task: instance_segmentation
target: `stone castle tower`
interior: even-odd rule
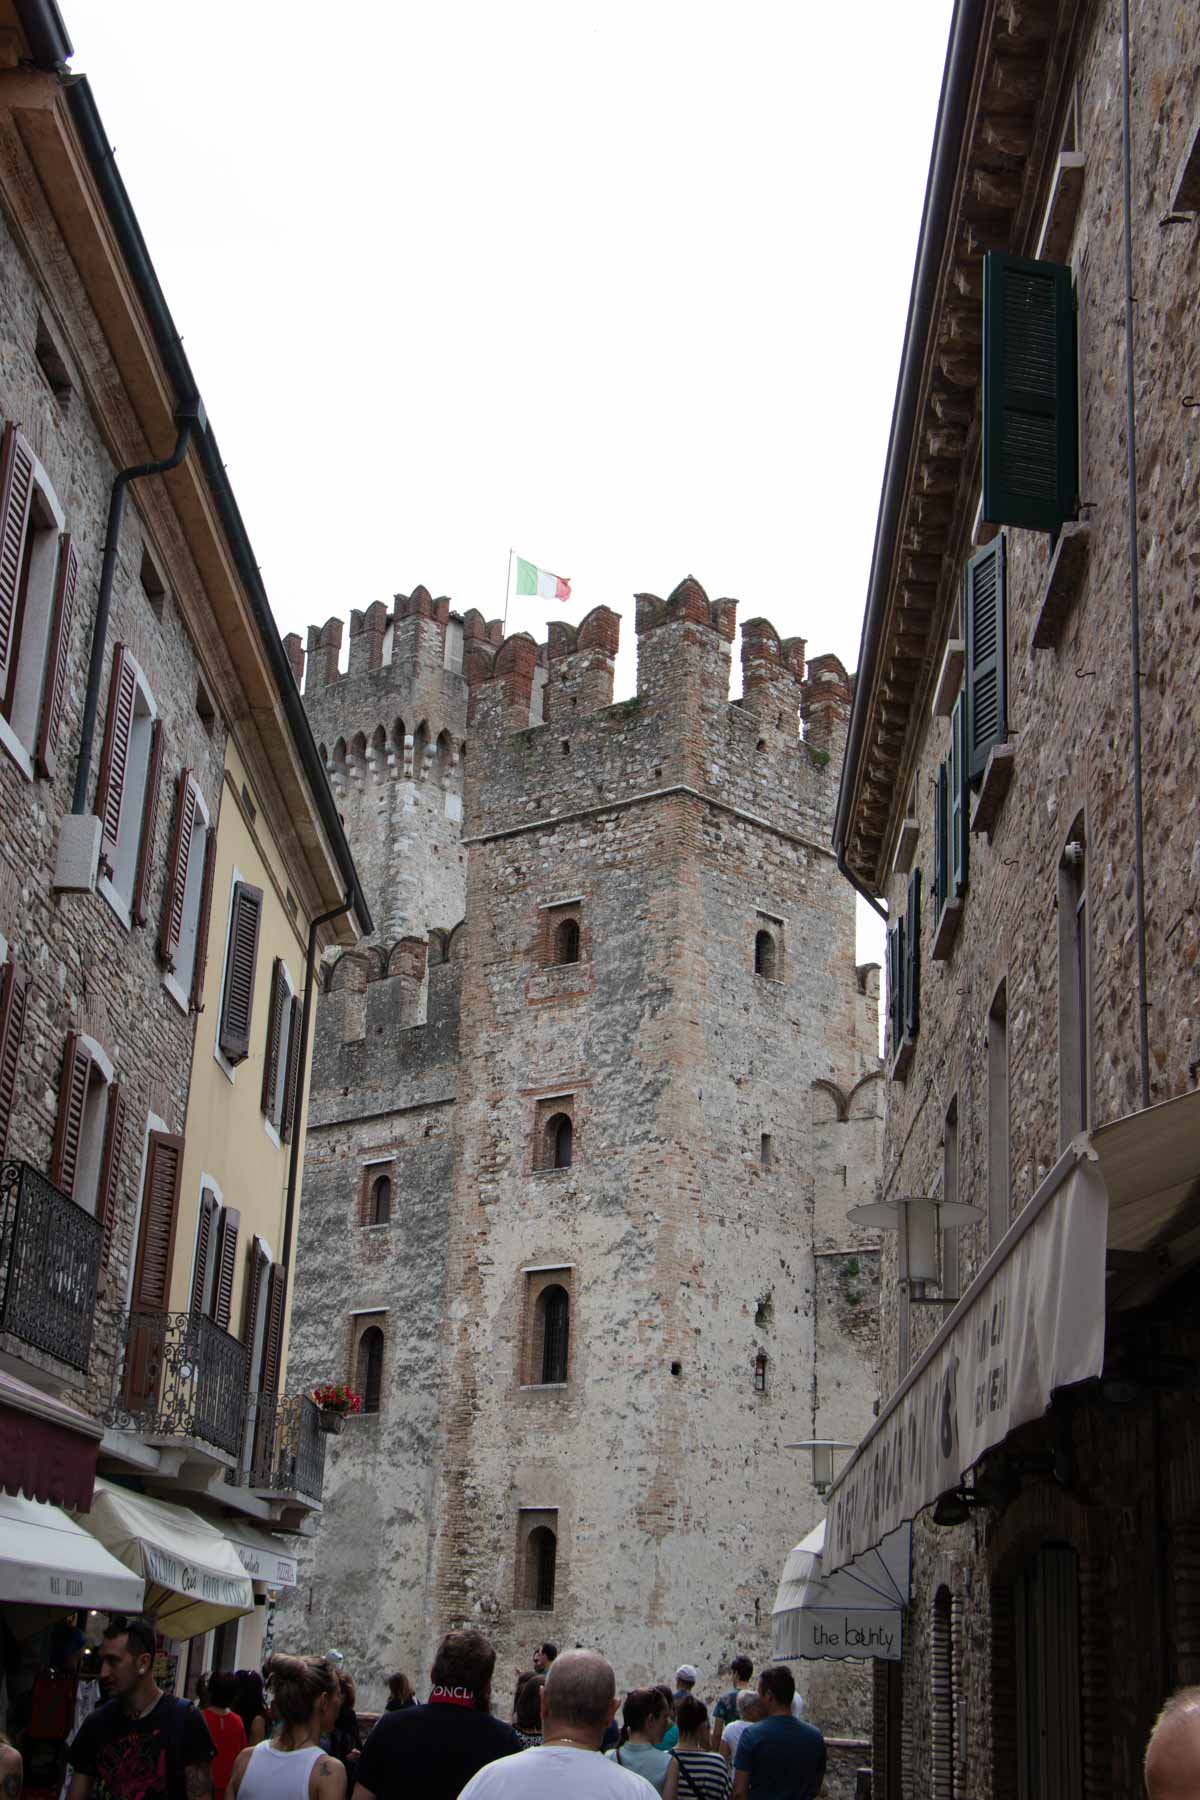
[[[879,1149],[878,970],[854,966],[854,900],[827,847],[852,689],[842,665],[752,619],[742,629],[743,698],[728,701],[736,602],[713,601],[689,578],[666,601],[639,595],[637,694],[611,703],[620,618],[603,606],[539,644],[417,592],[352,616],[348,673],[339,676],[340,622],[310,632],[305,696],[379,927],[378,938],[329,969],[318,1017],[292,1331],[291,1363],[303,1380],[352,1377],[377,1405],[330,1442],[323,1521],[300,1582],[277,1623],[278,1643],[342,1647],[370,1706],[394,1666],[421,1677],[447,1624],[477,1622],[497,1642],[501,1685],[541,1638],[602,1648],[626,1684],[667,1677],[680,1659],[697,1663],[708,1694],[732,1653],[768,1654],[770,1608],[785,1553],[821,1516],[807,1457],[784,1446],[812,1436],[854,1440],[872,1418],[876,1265],[845,1215],[877,1182]],[[824,1687],[827,1725],[858,1724],[842,1677]],[[818,1711],[821,1676],[800,1680]]]

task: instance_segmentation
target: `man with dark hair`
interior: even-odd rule
[[[599,1755],[603,1737],[617,1710],[616,1680],[610,1664],[596,1652],[576,1647],[554,1660],[541,1692],[542,1742],[517,1758],[497,1761],[480,1770],[462,1791],[461,1800],[655,1800],[657,1790],[639,1774]]]
[[[766,1715],[759,1723],[749,1725],[740,1737],[734,1756],[733,1800],[814,1800],[821,1790],[826,1768],[826,1748],[823,1736],[814,1726],[793,1716],[792,1707],[796,1687],[791,1671],[783,1664],[763,1669],[757,1687]]]
[[[202,1716],[192,1703],[165,1694],[154,1681],[155,1627],[148,1619],[113,1615],[103,1635],[100,1658],[100,1689],[106,1700],[84,1720],[68,1751],[67,1759],[73,1770],[68,1800],[206,1800],[211,1793],[211,1766],[215,1748]]]
[[[522,1741],[512,1727],[491,1715],[490,1702],[495,1653],[488,1639],[474,1630],[455,1630],[444,1635],[433,1662],[429,1702],[384,1714],[369,1734],[357,1764],[353,1800],[456,1800],[465,1783],[484,1765],[522,1751]]]
[[[547,1641],[534,1650],[532,1658],[534,1672],[544,1675],[558,1656],[558,1648],[554,1643]]]
[[[733,1722],[738,1716],[737,1702],[738,1692],[747,1686],[753,1673],[753,1664],[748,1658],[738,1655],[731,1660],[730,1670],[735,1682],[733,1688],[718,1699],[713,1707],[712,1749],[719,1750],[725,1726]]]

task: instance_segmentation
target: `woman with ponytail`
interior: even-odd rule
[[[320,1738],[332,1728],[342,1705],[342,1691],[336,1671],[323,1657],[275,1655],[266,1666],[274,1715],[277,1722],[270,1739],[242,1752],[235,1763],[227,1791],[227,1800],[345,1800],[347,1776],[341,1763],[321,1749]]]

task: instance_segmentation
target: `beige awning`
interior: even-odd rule
[[[144,1583],[63,1510],[46,1502],[0,1493],[0,1602],[61,1609],[93,1608],[100,1610],[139,1612],[143,1604]]]
[[[297,1572],[295,1550],[296,1541],[259,1530],[244,1521],[227,1521],[225,1530],[246,1572],[253,1578],[274,1589],[296,1586]]]
[[[1014,1429],[1044,1415],[1056,1390],[1099,1375],[1103,1369],[1106,1310],[1140,1303],[1200,1258],[1200,1091],[1193,1091],[1098,1128],[1074,1140],[1017,1218],[862,1441],[830,1491],[822,1564],[829,1574],[862,1557],[941,1495],[959,1486],[968,1471]]]
[[[213,1523],[188,1508],[121,1488],[106,1480],[97,1479],[92,1510],[78,1520],[119,1561],[146,1580],[145,1608],[163,1633],[177,1639],[188,1639],[254,1609],[253,1585],[232,1544]]]

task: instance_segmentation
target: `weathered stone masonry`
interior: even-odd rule
[[[433,638],[425,673],[413,658],[354,671],[333,680],[333,628],[315,637],[329,659],[310,705],[335,776],[384,728],[346,819],[360,867],[398,884],[391,843],[360,845],[378,772],[394,749],[398,790],[421,781],[376,694],[406,690],[405,737],[425,717],[435,744],[433,689],[470,709],[462,843],[468,858],[461,930],[429,933],[430,915],[371,896],[402,942],[338,964],[320,1010],[292,1350],[305,1374],[342,1373],[362,1315],[386,1309],[385,1402],[334,1442],[322,1529],[298,1596],[306,1639],[338,1642],[373,1693],[391,1666],[427,1667],[433,1639],[456,1618],[482,1623],[507,1669],[540,1636],[599,1643],[628,1683],[661,1674],[686,1653],[711,1681],[735,1648],[766,1654],[771,1600],[785,1552],[818,1514],[806,1460],[781,1447],[799,1436],[855,1436],[873,1401],[875,1264],[844,1215],[874,1185],[877,1151],[877,971],[855,969],[853,900],[826,849],[850,695],[846,672],[757,620],[743,627],[744,699],[728,702],[735,607],[687,581],[666,601],[638,598],[639,688],[629,701],[611,704],[619,618],[599,607],[577,629],[555,623],[545,645],[464,619],[463,680]],[[552,1274],[571,1298],[566,1382],[544,1385],[536,1340],[537,1297]],[[392,1222],[359,1226],[364,1164],[394,1169]],[[527,1546],[538,1528],[557,1535],[553,1604],[537,1609]],[[813,1674],[811,1702],[839,1725],[862,1721]],[[570,1166],[548,1166],[546,1130],[564,1116],[571,1126]],[[376,818],[421,816],[403,795],[377,802]],[[577,927],[578,960],[555,961],[563,924]],[[413,974],[430,945],[424,1021]],[[419,853],[450,865],[439,827]],[[455,623],[430,602],[419,629]],[[451,742],[463,733],[463,712],[442,714]]]

